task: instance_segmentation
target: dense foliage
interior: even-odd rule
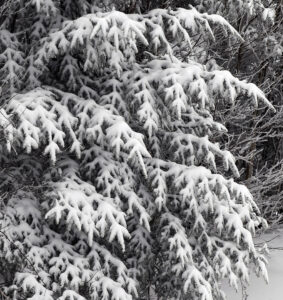
[[[0,60],[2,89],[0,122],[1,128],[1,217],[0,262],[4,292],[14,299],[77,300],[101,299],[106,300],[149,299],[154,293],[161,299],[224,299],[221,283],[225,277],[236,289],[239,282],[248,282],[250,265],[267,279],[264,256],[255,248],[252,237],[257,227],[266,225],[248,189],[231,178],[240,176],[235,160],[223,142],[228,130],[213,118],[223,108],[249,103],[248,107],[274,110],[262,91],[255,84],[236,78],[211,55],[221,55],[218,42],[220,36],[232,45],[244,42],[243,38],[220,14],[212,14],[203,2],[196,8],[167,8],[169,3],[161,2],[156,9],[148,1],[118,1],[114,5],[106,1],[72,0],[6,1],[2,8],[0,35]]]

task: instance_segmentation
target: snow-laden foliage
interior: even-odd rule
[[[229,132],[225,137],[225,142],[232,153],[236,155],[241,176],[241,182],[248,185],[257,203],[262,207],[263,213],[269,223],[274,225],[282,220],[282,188],[279,182],[283,175],[281,166],[283,157],[282,146],[282,101],[283,97],[282,88],[283,46],[282,39],[283,25],[282,21],[283,15],[283,1],[225,1],[225,6],[223,1],[206,1],[198,0],[198,8],[213,13],[219,13],[233,24],[244,38],[244,42],[228,43],[223,39],[217,39],[210,53],[210,58],[216,59],[219,64],[241,78],[245,78],[259,86],[278,109],[276,114],[271,113],[264,109],[255,110],[246,103],[237,105],[232,108],[219,105],[216,111],[217,120],[229,128]]]
[[[233,27],[220,16],[200,13],[193,8],[172,10],[155,9],[144,14],[127,14],[114,10],[107,11],[92,1],[37,1],[13,1],[1,25],[1,47],[3,98],[0,122],[3,136],[1,147],[1,217],[0,264],[5,271],[5,293],[15,299],[76,300],[88,299],[118,300],[145,299],[153,291],[162,299],[224,299],[220,281],[225,277],[236,289],[239,281],[248,282],[250,264],[267,279],[264,257],[255,248],[252,237],[257,226],[266,226],[248,189],[236,183],[230,176],[239,174],[232,154],[215,140],[216,133],[226,132],[225,127],[213,120],[211,112],[218,103],[233,103],[240,97],[256,105],[260,102],[271,107],[261,90],[253,84],[234,78],[229,71],[210,70],[201,64],[203,54],[216,39],[214,30],[221,31],[230,39],[242,39]],[[203,48],[193,46],[200,40]]]
[[[204,12],[214,13],[216,12],[222,15],[226,16],[234,22],[238,22],[241,18],[245,18],[250,16],[254,16],[259,13],[259,17],[264,19],[268,18],[272,19],[274,16],[274,12],[273,8],[275,4],[275,1],[271,1],[267,0],[268,1],[256,0],[229,0],[225,1],[215,0],[196,0],[196,5],[200,11],[206,11]]]

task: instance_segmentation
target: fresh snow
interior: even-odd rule
[[[267,267],[269,278],[269,282],[267,285],[262,277],[258,277],[254,274],[251,274],[250,280],[250,284],[247,289],[247,299],[243,298],[242,291],[240,287],[238,293],[228,285],[224,287],[227,294],[227,300],[278,300],[283,298],[282,294],[283,288],[282,289],[283,281],[283,228],[262,235],[255,240],[255,245],[263,246],[265,241],[268,246],[270,253],[268,257],[268,267]]]
[[[238,99],[256,105],[259,100],[272,108],[261,90],[251,83],[237,79],[228,71],[206,66],[215,47],[210,44],[223,35],[231,47],[240,36],[222,17],[198,12],[194,9],[159,9],[143,14],[127,14],[110,8],[103,12],[93,7],[96,1],[83,0],[77,1],[29,0],[23,9],[18,10],[18,0],[3,17],[4,21],[0,30],[0,80],[5,88],[0,123],[4,145],[0,144],[2,173],[0,171],[1,207],[0,227],[5,233],[0,240],[0,266],[4,267],[2,285],[6,296],[15,299],[40,300],[81,300],[86,299],[119,300],[146,299],[152,286],[159,299],[184,300],[206,300],[223,299],[219,281],[227,277],[232,286],[237,286],[237,277],[248,279],[249,267],[254,267],[267,279],[264,256],[254,245],[252,235],[260,223],[265,229],[265,223],[248,189],[231,178],[232,174],[239,177],[235,160],[223,142],[231,138],[219,137],[227,129],[212,119],[220,107],[224,108]],[[11,22],[15,12],[17,10],[17,22]]]

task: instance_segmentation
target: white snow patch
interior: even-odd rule
[[[266,233],[256,239],[255,243],[261,246],[266,242],[269,248],[270,254],[268,258],[269,263],[267,267],[269,275],[269,284],[266,284],[263,278],[258,278],[255,274],[251,274],[250,283],[249,287],[247,289],[247,294],[248,296],[246,300],[279,300],[283,298],[282,294],[283,292],[283,228],[277,230],[270,233]],[[237,293],[227,284],[224,289],[227,296],[227,300],[241,300],[246,298],[243,298],[241,288]]]

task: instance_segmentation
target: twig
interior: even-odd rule
[[[257,246],[267,243],[268,243],[279,237],[280,237],[280,235],[276,235],[276,236],[272,238],[269,240],[258,243],[254,244]]]
[[[2,292],[0,288],[0,293],[3,298],[4,296],[4,299],[12,299],[9,297],[5,294],[4,294],[3,290]]]

